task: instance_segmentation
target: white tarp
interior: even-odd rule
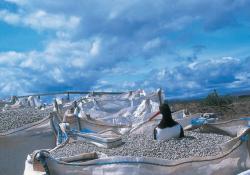
[[[90,97],[90,100],[85,101],[81,101],[79,104],[80,112],[79,117],[85,117],[86,114],[89,114],[91,118],[102,120],[106,122],[111,124],[122,125],[136,125],[146,120],[152,116],[154,112],[159,111],[159,99],[157,91],[152,93],[146,94],[143,90],[139,90],[133,92],[121,94],[122,95],[105,95],[94,97]]]
[[[44,149],[53,148],[55,145],[55,139],[49,122],[50,118],[49,116],[39,121],[23,126],[23,127],[11,130],[4,133],[0,133],[0,175],[17,175],[21,174],[24,170],[24,162],[26,158],[27,154],[37,149]]]
[[[175,160],[171,160],[147,157],[119,156],[100,158],[83,162],[66,162],[57,160],[48,154],[43,157],[42,160],[46,166],[49,173],[54,175],[65,174],[76,174],[74,175],[83,174],[118,174],[122,175],[129,174],[142,174],[146,175],[157,174],[180,174],[178,175],[186,174],[190,175],[195,174],[207,175],[214,174],[222,174],[229,175],[237,174],[250,168],[250,159],[249,155],[250,143],[248,136],[250,131],[244,120],[234,120],[226,122],[211,124],[206,124],[204,130],[222,134],[227,134],[227,131],[222,129],[228,126],[232,126],[242,124],[240,128],[237,131],[238,134],[229,141],[221,145],[221,154],[213,156],[201,157],[193,157],[185,159]],[[142,126],[143,129],[147,130],[149,126]],[[248,139],[241,139],[247,136]],[[216,131],[214,128],[221,129]]]

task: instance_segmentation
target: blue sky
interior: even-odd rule
[[[215,89],[224,94],[234,92],[250,90],[250,0],[179,0],[175,1],[169,0],[132,0],[128,1],[116,0],[76,0],[72,1],[68,0],[53,1],[49,0],[0,0],[0,7],[0,96],[38,92],[73,90],[122,91],[142,88],[148,90],[153,90],[160,87],[164,89],[168,98],[183,98],[203,96]]]

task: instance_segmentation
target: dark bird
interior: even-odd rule
[[[172,118],[171,111],[168,104],[167,103],[163,103],[159,108],[161,115],[162,113],[162,118],[160,122],[156,128],[154,130],[154,139],[157,140],[166,140],[172,138],[179,138],[184,137],[184,132],[182,126]]]

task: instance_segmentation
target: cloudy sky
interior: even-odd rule
[[[38,92],[73,90],[123,91],[141,88],[149,90],[163,88],[169,98],[173,98],[202,96],[215,89],[222,93],[250,90],[250,0],[242,0],[143,0],[60,0],[56,1],[48,0],[0,0],[0,96]]]

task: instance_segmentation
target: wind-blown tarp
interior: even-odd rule
[[[135,125],[146,120],[155,112],[159,110],[159,97],[157,92],[153,93],[145,94],[145,92],[137,91],[133,91],[135,92],[120,94],[122,95],[104,95],[95,97],[91,97],[84,103],[82,102],[78,105],[82,113],[79,114],[80,118],[84,116],[84,114],[89,114],[91,118],[101,120],[114,125]]]

